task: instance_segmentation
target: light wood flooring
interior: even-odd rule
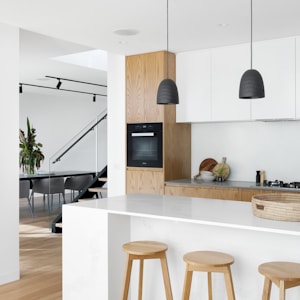
[[[0,299],[11,300],[58,300],[62,299],[62,234],[52,233],[50,228],[52,220],[57,216],[60,210],[58,201],[54,201],[55,204],[52,215],[49,219],[47,208],[45,208],[42,199],[35,199],[35,217],[32,218],[26,199],[20,199],[20,280],[0,286]]]

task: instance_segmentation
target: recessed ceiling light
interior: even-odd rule
[[[113,32],[117,35],[124,36],[131,36],[136,35],[140,32],[138,30],[132,29],[120,29]]]
[[[222,28],[228,27],[229,25],[229,23],[219,23],[218,26]]]

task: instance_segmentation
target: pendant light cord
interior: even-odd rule
[[[168,67],[169,61],[168,57],[169,55],[169,5],[168,0],[167,1],[167,79],[169,76],[169,65]]]
[[[253,37],[252,39],[253,33],[253,27],[252,29],[253,25],[253,18],[252,14],[253,16],[252,8],[253,10],[252,5],[252,0],[251,1],[251,25],[250,36],[251,34],[250,41],[250,55],[251,53],[250,58],[250,67],[252,70],[253,61],[252,63],[252,59],[253,53],[252,55],[253,49],[253,45],[252,47],[253,39],[252,41]]]

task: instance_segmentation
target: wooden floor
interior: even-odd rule
[[[0,286],[0,299],[11,300],[58,300],[62,299],[62,234],[52,233],[50,229],[51,222],[60,211],[58,201],[55,201],[56,205],[53,210],[52,216],[49,218],[47,209],[44,206],[42,199],[36,199],[35,204],[35,217],[32,218],[26,199],[20,199],[20,273],[21,279],[17,281]]]

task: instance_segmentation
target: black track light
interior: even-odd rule
[[[59,89],[62,83],[60,79],[58,78],[57,77],[58,81],[56,88]]]
[[[93,102],[96,102],[96,95],[94,93],[93,98]]]
[[[22,94],[23,93],[23,89],[22,84],[19,84],[19,93]]]

